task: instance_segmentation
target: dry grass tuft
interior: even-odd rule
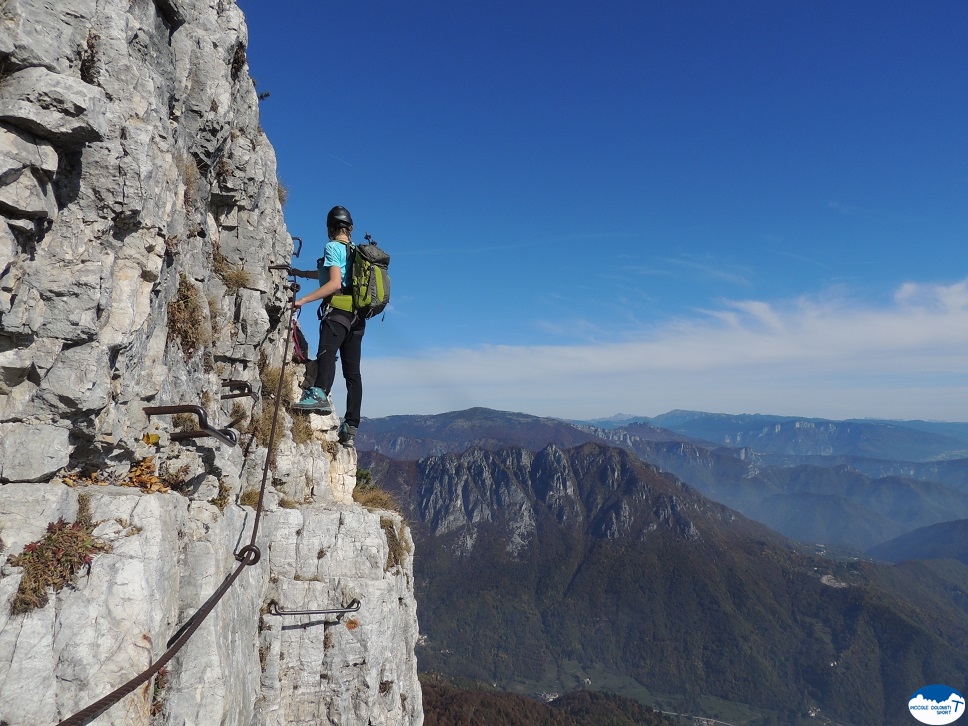
[[[220,511],[224,511],[225,507],[228,505],[231,492],[230,488],[225,483],[220,481],[219,484],[219,492],[213,499],[209,500],[209,503],[214,504]]]
[[[175,297],[168,305],[168,342],[176,341],[182,349],[186,361],[211,342],[211,331],[207,325],[201,302],[202,297],[197,288],[184,273],[180,273],[179,284]]]
[[[300,507],[300,503],[291,498],[284,495],[280,500],[279,505],[281,508],[290,509],[297,509]]]
[[[183,200],[184,209],[192,216],[195,210],[197,202],[201,194],[201,185],[202,177],[196,161],[190,154],[182,153],[177,153],[174,158],[176,166],[182,178],[185,185]],[[189,237],[198,235],[189,233]]]
[[[213,252],[213,270],[226,287],[229,293],[233,294],[237,293],[239,289],[250,287],[253,281],[251,276],[244,268],[233,266],[225,256],[216,248]]]
[[[10,564],[24,570],[18,590],[10,605],[10,615],[20,615],[45,606],[49,600],[49,591],[59,592],[66,586],[75,582],[80,570],[85,567],[90,568],[94,555],[111,550],[110,546],[94,537],[92,532],[96,525],[91,521],[86,498],[81,497],[77,519],[72,525],[61,519],[48,525],[46,534],[41,540],[27,545],[22,553],[10,559]]]
[[[389,572],[393,569],[402,565],[406,557],[411,552],[410,547],[406,540],[398,534],[395,521],[388,517],[381,517],[380,521],[381,527],[384,531],[387,540],[388,548],[388,552],[387,561],[385,565],[385,571]]]
[[[269,366],[264,358],[260,363],[261,395],[261,406],[258,412],[253,412],[247,432],[253,435],[260,445],[267,446],[271,435],[275,404],[275,398],[278,388],[282,369],[278,366]],[[290,367],[286,372],[286,379],[282,387],[281,398],[281,408],[288,408],[293,401],[294,371]],[[269,454],[270,466],[274,468],[276,455],[280,438],[278,431]],[[280,422],[286,413],[280,410]]]
[[[356,486],[353,492],[353,500],[371,511],[376,510],[381,510],[398,511],[398,505],[395,499],[387,492],[374,486],[364,487]]]
[[[310,422],[309,416],[293,416],[291,431],[293,441],[298,444],[307,443],[313,440],[314,436],[314,430]]]
[[[356,485],[353,492],[353,500],[370,510],[386,510],[395,512],[402,515],[401,507],[392,495],[374,484],[370,472],[365,469],[358,469]]]
[[[255,489],[251,489],[242,493],[238,500],[239,506],[248,506],[254,508],[258,505],[259,495],[259,490]]]

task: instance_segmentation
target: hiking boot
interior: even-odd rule
[[[339,428],[338,437],[339,443],[347,447],[355,447],[355,435],[358,427],[351,426],[343,422]]]
[[[330,397],[321,388],[315,387],[305,390],[301,399],[291,405],[291,409],[310,411],[324,415],[333,413],[333,406]]]

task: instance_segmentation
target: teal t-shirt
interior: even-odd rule
[[[349,247],[342,242],[330,240],[325,247],[324,256],[320,261],[318,268],[320,286],[329,281],[329,274],[327,268],[335,266],[339,266],[341,273],[341,283],[344,289],[349,288],[351,283],[349,275],[347,252]]]

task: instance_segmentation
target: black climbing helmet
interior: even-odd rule
[[[349,228],[353,226],[353,220],[348,210],[341,206],[334,206],[329,212],[327,216],[327,228],[331,229],[340,228]]]

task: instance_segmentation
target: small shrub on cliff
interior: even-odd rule
[[[81,53],[80,74],[81,80],[90,85],[98,85],[100,74],[98,66],[98,44],[100,40],[100,36],[96,30],[91,29],[88,33],[86,41],[86,47]]]
[[[238,290],[252,285],[252,279],[250,274],[243,268],[233,266],[223,254],[217,248],[213,252],[213,271],[220,278],[230,294],[235,294]]]
[[[186,361],[199,350],[205,347],[211,341],[211,332],[207,326],[199,291],[184,273],[180,273],[178,289],[174,298],[168,305],[168,342],[176,341],[183,351]]]
[[[45,606],[49,599],[49,591],[60,592],[66,585],[74,583],[80,570],[91,565],[95,554],[110,551],[110,546],[96,539],[92,534],[95,524],[91,521],[85,498],[81,497],[76,521],[70,524],[61,519],[48,525],[46,534],[41,540],[28,544],[22,553],[10,559],[10,564],[24,569],[19,588],[10,605],[10,615],[19,615]]]
[[[155,677],[152,689],[152,698],[149,711],[152,716],[156,716],[163,712],[166,699],[165,691],[168,685],[169,679],[169,672],[167,667],[162,667]]]

